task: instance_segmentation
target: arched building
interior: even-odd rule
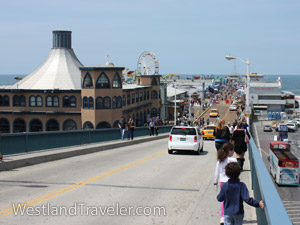
[[[85,129],[96,129],[116,127],[120,117],[125,117],[126,121],[129,117],[133,117],[138,125],[143,125],[148,117],[159,116],[160,106],[160,75],[146,76],[137,76],[137,84],[122,84],[122,71],[125,67],[118,67],[111,63],[103,65],[84,67],[75,55],[71,45],[71,31],[53,31],[53,46],[48,57],[40,67],[22,80],[13,85],[0,87],[0,132],[5,133],[49,131],[74,130]]]

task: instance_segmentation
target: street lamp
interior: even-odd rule
[[[250,89],[249,85],[250,81],[250,75],[249,77],[250,71],[250,63],[249,59],[245,60],[242,59],[238,57],[232,56],[225,56],[226,60],[233,60],[237,59],[241,61],[247,65],[247,83],[246,100],[246,114],[251,114],[250,103],[249,105],[250,101]],[[249,124],[249,119],[247,119],[247,123]]]
[[[176,98],[176,84],[173,84],[173,85],[175,89],[175,96],[174,100],[175,98],[174,103],[174,126],[176,126],[176,106],[177,108],[176,101],[177,101]]]

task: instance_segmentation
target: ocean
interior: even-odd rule
[[[300,75],[264,75],[264,79],[267,81],[275,81],[280,77],[282,85],[282,90],[286,91],[290,91],[294,93],[296,96],[300,96],[300,86],[298,86],[300,83]],[[0,75],[0,86],[5,85],[11,85],[15,83],[16,83],[15,77],[26,77],[26,75]],[[193,75],[180,75],[181,78],[190,77],[191,79]]]

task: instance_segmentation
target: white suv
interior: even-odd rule
[[[196,127],[186,126],[173,126],[169,135],[168,148],[168,154],[172,154],[174,150],[187,150],[196,152],[196,154],[201,154],[199,153],[203,151],[204,143],[203,139],[199,130],[200,129]]]
[[[296,124],[294,123],[287,123],[288,130],[293,132],[297,131],[298,128]]]

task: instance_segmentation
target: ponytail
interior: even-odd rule
[[[217,153],[217,160],[221,162],[222,162],[228,157],[229,153],[229,151],[234,149],[234,145],[230,143],[225,143],[222,147]]]

